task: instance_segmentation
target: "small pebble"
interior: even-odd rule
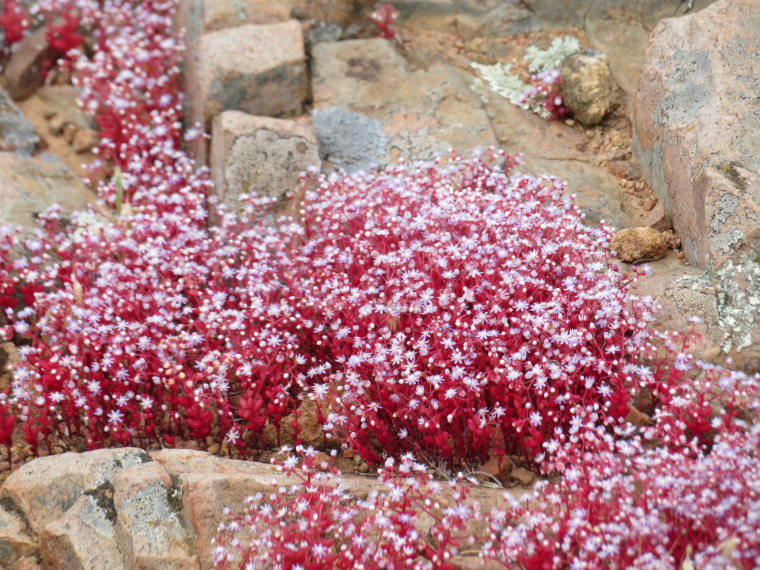
[[[575,125],[575,121],[572,119],[566,119],[565,122],[566,125],[571,126],[571,127]]]
[[[364,473],[368,473],[370,469],[368,465],[369,464],[363,463],[359,466],[359,472]]]

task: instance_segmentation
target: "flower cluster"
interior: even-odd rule
[[[527,79],[512,71],[512,66],[507,63],[498,63],[493,65],[471,64],[488,83],[491,89],[514,104],[524,109],[529,110],[548,120],[562,120],[571,112],[564,105],[558,86],[561,81],[560,66],[567,57],[577,52],[581,48],[578,39],[572,36],[561,38],[555,38],[545,51],[533,46],[526,48],[521,68],[531,75]]]
[[[521,93],[519,97],[520,104],[532,109],[540,115],[550,120],[563,120],[571,112],[564,106],[562,96],[559,91],[558,86],[562,80],[560,74],[559,69],[551,69],[531,76],[530,87]]]
[[[358,493],[345,487],[337,477],[338,473],[322,453],[298,447],[295,455],[286,447],[283,460],[274,462],[287,478],[274,479],[272,494],[257,493],[246,500],[250,512],[221,524],[214,553],[215,568],[225,569],[274,568],[285,570],[309,569],[314,570],[385,568],[389,570],[453,570],[452,558],[457,554],[461,545],[473,544],[475,539],[458,537],[467,522],[480,518],[476,503],[466,502],[468,489],[461,476],[447,485],[448,492],[426,472],[426,467],[405,456],[397,462],[390,458],[379,472],[379,483],[372,484],[370,492]],[[438,503],[445,494],[448,505]]]
[[[23,7],[16,0],[8,0],[4,5],[0,18],[0,26],[3,32],[3,41],[6,46],[10,46],[18,42],[23,38],[25,30],[28,28],[30,22],[29,15]]]
[[[276,424],[293,404],[283,364],[271,378],[257,372],[263,361],[274,371],[276,355],[265,345],[280,342],[265,328],[290,315],[280,304],[283,263],[277,261],[292,240],[287,226],[276,232],[261,224],[262,213],[248,215],[214,230],[206,230],[209,178],[181,149],[181,94],[177,61],[182,48],[170,35],[174,2],[78,2],[86,26],[104,30],[91,61],[82,56],[75,64],[84,110],[94,114],[105,136],[98,150],[105,158],[101,166],[116,165],[124,174],[101,184],[98,191],[113,207],[119,189],[126,203],[118,220],[93,213],[75,215],[67,226],[56,209],[39,218],[44,229],[24,245],[30,257],[12,259],[12,238],[7,236],[0,251],[0,290],[5,319],[13,325],[15,338],[23,344],[10,398],[33,452],[54,433],[58,436],[82,435],[90,448],[111,444],[146,445],[153,440],[172,446],[176,437],[204,439],[212,433],[244,447],[232,417],[248,419],[242,426],[255,441],[267,421]]]
[[[512,501],[508,508],[495,510],[490,516],[492,537],[482,556],[509,566],[529,569],[664,568],[758,568],[760,561],[760,426],[756,423],[760,409],[760,376],[750,377],[703,364],[691,365],[683,354],[673,372],[688,370],[700,375],[696,381],[678,381],[669,391],[672,398],[658,408],[653,425],[642,430],[614,425],[600,425],[592,410],[578,410],[578,420],[572,431],[547,444],[555,457],[550,465],[563,475],[560,484],[544,486],[524,503]],[[694,419],[709,416],[710,437],[706,440]]]
[[[392,26],[400,14],[391,4],[387,3],[382,5],[377,6],[370,16],[375,23],[379,31],[376,37],[392,40],[393,39],[399,41],[399,36],[398,31]]]
[[[181,130],[180,41],[171,37],[174,2],[161,0],[39,0],[40,13],[76,14],[81,28],[99,31],[92,60],[80,55],[74,65],[85,111],[94,115],[103,132],[100,167],[122,172],[98,187],[108,206],[122,205],[115,217],[89,212],[65,221],[56,208],[39,217],[41,229],[21,243],[15,230],[0,229],[0,338],[16,341],[21,358],[10,393],[0,394],[0,442],[9,449],[16,422],[33,451],[52,436],[82,435],[89,446],[173,444],[178,436],[205,443],[212,434],[241,449],[260,444],[264,426],[275,426],[305,398],[313,398],[326,431],[370,460],[385,464],[378,487],[361,499],[341,486],[332,467],[311,449],[285,453],[281,477],[270,495],[253,495],[246,515],[223,524],[215,557],[219,568],[449,568],[461,548],[481,549],[483,558],[511,568],[755,568],[760,566],[760,427],[760,379],[692,362],[685,351],[692,336],[656,338],[650,330],[653,302],[628,296],[629,281],[605,253],[612,233],[606,226],[590,229],[558,180],[511,175],[516,159],[499,153],[389,168],[383,173],[323,178],[305,195],[297,219],[270,221],[268,200],[250,199],[238,216],[219,210],[220,226],[207,228],[210,179],[182,150],[183,142],[202,133]],[[525,502],[513,502],[489,514],[490,537],[474,536],[468,525],[481,519],[460,476],[448,495],[411,456],[458,465],[482,460],[494,452],[520,454],[560,480]],[[636,428],[624,424],[632,403],[651,414],[651,424]]]
[[[30,27],[30,18],[28,13],[20,3],[16,0],[7,0],[4,4],[0,17],[0,28],[2,31],[2,41],[0,41],[0,72],[11,54],[12,46],[23,39],[25,31]]]
[[[306,269],[291,286],[297,295],[301,348],[309,347],[312,358],[298,378],[306,392],[332,409],[325,425],[370,461],[407,452],[456,465],[484,460],[493,448],[532,458],[555,429],[569,428],[573,407],[595,404],[614,418],[627,416],[629,391],[635,390],[636,360],[650,338],[651,303],[628,296],[628,282],[604,251],[612,235],[607,225],[589,229],[561,182],[550,178],[512,177],[499,166],[499,153],[467,160],[459,158],[420,165],[390,167],[383,173],[331,177],[305,196],[301,211],[305,233],[295,264]]]

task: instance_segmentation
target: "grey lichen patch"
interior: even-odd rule
[[[176,513],[180,513],[182,510],[182,482],[180,476],[170,472],[169,475],[172,485],[166,489],[167,493],[167,502],[172,510]]]
[[[88,491],[94,491],[106,484],[111,484],[115,474],[120,471],[152,460],[146,452],[138,450],[115,450],[110,461],[103,466],[95,483]]]
[[[739,204],[739,198],[724,191],[721,191],[716,204],[716,210],[709,224],[709,228],[714,232],[719,232],[722,227],[735,212]]]
[[[706,333],[708,337],[719,345],[724,344],[726,335],[721,330],[718,323],[719,319],[715,290],[709,289],[695,290],[690,287],[673,287],[666,290],[666,295],[674,299],[680,312],[688,317],[697,317],[703,321],[707,328]]]
[[[393,160],[398,156],[411,161],[419,161],[432,159],[437,155],[445,154],[448,150],[449,145],[444,141],[438,139],[430,135],[428,127],[424,127],[415,131],[401,131],[395,134],[391,143],[389,143],[389,159]]]
[[[673,202],[670,192],[669,185],[665,177],[663,161],[663,153],[662,146],[659,140],[655,140],[654,147],[652,154],[651,167],[651,185],[657,197],[664,207],[668,215],[672,218],[674,213]]]
[[[115,539],[115,526],[116,512],[113,503],[113,489],[111,486],[110,493],[110,499],[106,496],[101,495],[97,496],[90,494],[86,494],[83,498],[80,513],[80,519],[96,532],[110,541]]]
[[[383,132],[381,122],[361,114],[334,108],[318,109],[313,112],[313,124],[319,144],[321,157],[333,164],[336,168],[343,169],[350,173],[370,169],[376,166],[381,159],[386,153],[388,138]]]
[[[670,94],[663,99],[660,109],[660,117],[655,119],[656,123],[672,122],[679,125],[692,124],[698,112],[709,100],[711,96],[712,82],[709,73],[710,62],[708,52],[704,50],[694,53],[685,52],[679,48],[675,48],[671,57],[675,71],[669,78],[666,84],[671,90]]]
[[[112,527],[116,519],[116,511],[114,503],[114,489],[111,481],[105,481],[94,489],[86,491],[84,494],[92,500],[87,502],[85,506],[89,511],[94,519],[99,518],[98,513],[102,514],[102,516]]]
[[[166,487],[160,483],[156,482],[137,493],[122,504],[121,511],[126,511],[129,521],[129,533],[133,536],[141,537],[147,539],[146,546],[154,552],[166,553],[172,551],[172,545],[180,545],[186,552],[193,539],[188,536],[187,525],[183,523],[174,503],[170,503]]]
[[[261,128],[252,134],[236,138],[228,152],[224,172],[227,188],[225,194],[232,198],[252,193],[260,197],[276,198],[281,202],[285,201],[287,193],[295,190],[299,179],[299,173],[319,164],[316,146],[305,138],[297,136],[283,136],[267,129]]]
[[[681,311],[688,316],[700,316],[710,326],[709,319],[714,319],[714,340],[722,344],[723,352],[728,353],[735,349],[738,353],[753,344],[753,337],[760,332],[760,264],[756,261],[758,254],[754,250],[750,250],[736,262],[728,260],[716,271],[710,263],[704,273],[698,276],[688,276],[680,278],[675,287],[669,290],[668,294],[676,300]],[[694,292],[714,291],[715,312],[708,306],[713,300],[702,300],[702,305],[698,307],[693,305],[694,295],[684,293],[681,287],[688,287]]]

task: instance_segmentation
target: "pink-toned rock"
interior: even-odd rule
[[[706,284],[692,287],[692,282],[700,278],[701,270],[694,266],[684,267],[680,261],[671,257],[667,257],[658,263],[651,266],[652,273],[639,279],[632,284],[631,292],[638,296],[648,296],[655,299],[660,308],[654,315],[653,327],[661,331],[671,330],[686,331],[692,328],[703,337],[699,342],[693,343],[689,351],[699,360],[724,365],[727,354],[721,354],[721,347],[728,337],[721,328],[717,292],[714,286]],[[689,318],[698,318],[701,322],[696,324],[689,322]]]
[[[179,475],[188,473],[223,474],[267,474],[273,472],[273,466],[256,462],[218,458],[206,452],[180,449],[165,449],[160,451],[153,452],[149,455],[153,460],[161,464],[172,475]]]
[[[212,551],[215,545],[210,541],[217,535],[220,522],[230,521],[223,513],[224,508],[230,509],[230,513],[242,515],[250,511],[244,502],[246,498],[260,492],[268,495],[273,489],[272,482],[274,473],[267,475],[222,475],[194,473],[186,473],[181,476],[182,484],[183,514],[190,526],[196,541],[201,567],[209,569],[212,565]]]
[[[0,342],[0,374],[10,372],[13,365],[19,362],[20,358],[16,346],[11,342]]]
[[[629,411],[625,418],[625,421],[638,428],[649,426],[653,423],[650,417],[646,414],[637,409],[636,407],[629,403],[628,405]]]
[[[673,223],[661,202],[655,201],[651,208],[641,216],[641,225],[662,232],[668,231],[673,229]]]
[[[640,227],[636,228],[627,228],[616,232],[610,244],[610,249],[616,252],[616,256],[621,260],[625,262],[631,263],[643,260],[651,261],[660,259],[665,256],[668,248],[667,240],[661,232],[648,227]]]
[[[308,88],[303,37],[300,23],[293,19],[281,23],[262,25],[244,25],[204,34],[188,47],[185,78],[190,120],[201,124],[208,130],[213,119],[224,110],[239,110],[255,115],[278,117],[296,115],[303,110]]]
[[[452,148],[466,155],[476,148],[484,149],[496,145],[497,141],[483,103],[472,89],[472,76],[450,65],[436,65],[427,70],[410,72],[406,61],[390,41],[379,39],[319,43],[312,50],[312,67],[314,106],[313,122],[325,161],[349,171],[364,170],[400,160],[429,160],[438,154],[445,155]]]
[[[294,3],[290,0],[180,0],[175,17],[175,27],[185,29],[187,44],[194,42],[204,33],[249,24],[268,24],[282,22],[289,19]]]
[[[280,205],[284,204],[287,193],[295,191],[299,183],[299,173],[313,167],[319,170],[321,165],[317,140],[311,127],[294,121],[253,116],[239,111],[225,111],[216,117],[213,123],[210,163],[217,192],[223,203],[234,209],[240,208],[239,198],[251,193],[261,197],[276,197]]]
[[[116,473],[125,468],[139,464],[150,459],[144,451],[132,448],[96,450],[85,454],[68,453],[40,458],[24,465],[11,475],[4,483],[3,490],[15,503],[27,519],[33,533],[40,533],[44,527],[57,519],[72,507],[80,496],[89,491],[93,491],[106,482],[110,481]]]
[[[4,567],[5,570],[42,570],[42,565],[41,567],[36,556],[22,557],[13,564]]]
[[[720,0],[701,11],[684,17],[662,20],[653,32],[644,63],[634,109],[634,150],[646,178],[672,218],[676,232],[683,238],[687,259],[693,264],[718,268],[729,258],[736,259],[751,250],[760,251],[760,126],[756,107],[757,79],[760,75],[758,0]]]
[[[113,496],[113,488],[108,484],[92,492],[81,496],[68,511],[55,521],[47,525],[40,534],[39,539],[41,557],[46,567],[61,570],[121,570],[125,568],[115,540]]]
[[[203,31],[208,32],[248,24],[267,24],[285,21],[289,19],[293,3],[285,0],[203,0]]]
[[[115,476],[113,482],[116,519],[115,528],[116,541],[127,568],[178,570],[200,570],[195,542],[182,512],[182,497],[178,479],[174,479],[159,462],[151,462],[123,470]]]
[[[27,98],[43,83],[45,63],[52,63],[53,52],[46,40],[46,27],[44,25],[24,38],[15,46],[10,59],[4,69],[3,74],[6,80],[6,87],[10,96],[17,101]]]
[[[608,167],[613,174],[619,178],[622,178],[628,180],[638,180],[640,177],[640,172],[637,166],[628,160],[612,160],[607,163]]]
[[[703,306],[703,291],[710,290],[707,305],[716,314],[711,334],[720,345],[720,359],[731,355],[735,367],[750,372],[760,371],[760,226],[760,126],[756,105],[757,81],[760,76],[760,42],[757,0],[719,0],[700,12],[682,18],[663,20],[653,32],[641,76],[640,88],[635,99],[634,126],[634,150],[645,177],[672,218],[676,235],[682,238],[683,251],[687,260],[705,270],[703,275],[683,277],[673,291],[686,311],[690,305]]]

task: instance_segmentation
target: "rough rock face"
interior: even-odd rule
[[[524,4],[531,10],[545,26],[568,27],[583,27],[585,22],[592,17],[599,18],[609,18],[615,16],[620,20],[629,19],[637,20],[646,28],[651,28],[662,18],[675,16],[702,9],[715,0],[638,0],[634,2],[630,0],[563,0],[559,3],[555,0],[525,0]]]
[[[257,0],[203,0],[203,14],[202,19],[204,32],[213,31],[248,24],[265,24],[281,22],[289,18],[293,3],[287,1]]]
[[[149,454],[139,449],[126,448],[114,450],[102,450],[80,454],[69,453],[37,459],[23,466],[8,478],[0,498],[0,566],[12,570],[39,570],[38,560],[46,568],[61,570],[131,570],[136,569],[197,570],[213,568],[211,539],[216,536],[219,524],[227,519],[222,509],[229,508],[232,514],[246,514],[244,499],[259,492],[268,493],[273,487],[293,483],[270,465],[218,458],[205,452],[182,450],[164,450]],[[347,492],[359,498],[381,487],[376,480],[344,475],[343,483]],[[486,513],[501,500],[504,490],[475,487],[470,496],[480,501]],[[431,521],[423,516],[418,528],[425,537]]]
[[[420,29],[429,29],[464,28],[485,36],[497,36],[514,35],[540,28],[539,22],[531,11],[526,9],[523,2],[516,0],[395,0],[392,5],[400,12],[400,22],[407,26]]]
[[[705,269],[701,284],[693,283],[697,290],[709,285],[716,313],[714,338],[721,343],[723,352],[732,355],[740,368],[751,371],[760,370],[760,310],[754,309],[760,287],[760,197],[760,118],[756,98],[760,85],[760,58],[755,57],[760,47],[760,12],[757,0],[720,0],[701,12],[681,18],[662,21],[654,31],[642,71],[640,88],[635,101],[634,128],[634,149],[645,176],[673,221],[676,234],[682,238],[684,251],[690,262]]]
[[[565,106],[572,111],[575,118],[585,125],[594,125],[600,122],[608,112],[612,111],[618,100],[618,88],[614,80],[607,57],[603,53],[590,50],[585,50],[570,56],[565,60],[560,69],[562,80],[559,86]]]
[[[225,110],[239,110],[255,115],[279,117],[300,114],[307,96],[308,84],[305,63],[304,45],[301,25],[295,19],[280,23],[263,25],[244,25],[204,34],[188,46],[185,77],[190,120],[201,124],[208,130],[214,117]]]
[[[76,101],[80,94],[77,88],[67,85],[55,85],[39,88],[35,93],[52,108],[48,124],[49,131],[56,136],[60,135],[68,125],[73,125],[80,130],[97,128],[93,119],[78,109]]]
[[[651,261],[662,259],[666,253],[669,246],[665,235],[655,229],[647,227],[625,228],[617,232],[610,243],[610,249],[616,252],[618,258],[623,261],[629,263],[646,260]]]
[[[401,157],[409,161],[430,159],[438,153],[446,154],[451,147],[465,154],[478,147],[482,149],[497,144],[482,102],[470,88],[472,77],[449,65],[436,65],[426,71],[409,72],[406,62],[389,41],[378,39],[321,43],[314,47],[312,68],[315,111],[315,127],[320,141],[330,141],[323,152],[332,164],[356,170],[372,163],[387,164]],[[362,139],[342,138],[339,133],[360,130]]]
[[[578,150],[578,146],[586,143],[582,134],[559,121],[547,121],[531,112],[519,108],[497,94],[487,93],[485,108],[491,119],[491,124],[502,149],[511,154],[520,153],[525,161],[517,170],[523,173],[534,175],[552,175],[567,183],[568,191],[576,195],[576,203],[586,217],[585,224],[596,225],[603,220],[615,229],[642,224],[626,211],[626,199],[615,178],[606,169],[600,168]]]
[[[213,177],[218,194],[224,203],[234,207],[238,206],[238,198],[248,193],[277,198],[282,202],[288,192],[296,190],[299,180],[299,173],[313,167],[319,169],[321,165],[316,137],[309,126],[293,121],[252,116],[238,111],[225,111],[214,120],[210,161]]]
[[[6,91],[0,88],[0,151],[13,151],[27,155],[32,154],[40,143],[40,139],[33,126],[14,103]]]
[[[95,206],[96,195],[86,187],[80,178],[59,159],[52,155],[44,155],[32,158],[22,158],[9,153],[0,153],[0,225],[4,224],[19,225],[30,228],[37,227],[34,215],[45,211],[54,204],[60,205],[64,214],[87,209],[88,204]]]
[[[758,1],[754,0],[721,1],[701,12],[684,18],[665,20],[654,31],[642,72],[640,88],[635,100],[634,149],[645,176],[673,219],[676,231],[683,238],[685,252],[691,262],[700,266],[720,266],[725,260],[758,247],[760,211],[760,115],[755,99],[760,85],[760,58],[754,57],[760,46]]]

